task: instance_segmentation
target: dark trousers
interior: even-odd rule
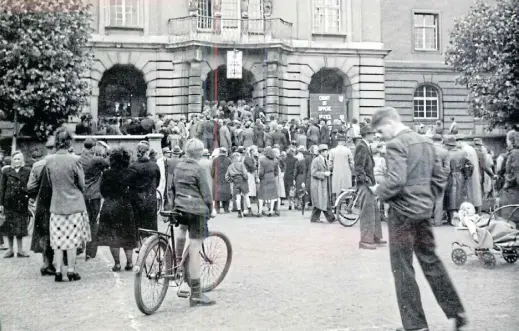
[[[97,218],[99,214],[101,206],[101,199],[90,199],[85,201],[90,225],[92,241],[86,244],[86,255],[92,258],[96,257],[98,247],[97,236],[98,225],[97,224]]]
[[[218,213],[220,210],[220,202],[222,203],[222,207],[223,207],[225,212],[229,212],[230,202],[231,201],[215,201],[215,208]]]
[[[413,266],[413,251],[417,259],[438,303],[448,318],[454,318],[464,311],[461,301],[443,264],[435,252],[435,242],[429,218],[421,220],[413,220],[397,212],[394,208],[390,208],[388,217],[390,258],[396,289],[397,299],[404,329],[409,330],[428,328],[424,311],[422,306],[419,287],[415,279],[415,272]]]
[[[321,212],[323,212],[328,222],[332,222],[335,218],[335,216],[330,206],[329,205],[327,210],[322,210],[315,207],[314,206],[312,212],[311,217],[311,221],[315,222],[320,220]]]
[[[367,185],[360,185],[358,191],[360,204],[361,208],[359,216],[361,236],[361,242],[374,244],[378,240],[382,239],[381,217],[380,208],[376,201],[375,195],[372,192]]]

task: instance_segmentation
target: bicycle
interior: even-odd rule
[[[334,205],[334,209],[336,217],[339,223],[345,227],[351,227],[355,225],[359,220],[360,211],[358,190],[355,188],[350,189],[343,189],[339,195],[336,199]]]
[[[187,245],[183,253],[181,261],[177,262],[175,247],[174,227],[180,226],[176,218],[182,214],[175,211],[160,211],[160,215],[165,218],[164,222],[168,222],[168,230],[164,233],[152,230],[139,229],[139,235],[147,237],[139,250],[136,264],[134,268],[135,275],[134,286],[135,300],[140,311],[146,315],[150,315],[156,312],[162,303],[169,287],[170,281],[174,283],[171,287],[180,287],[188,277],[187,268],[189,257]],[[229,270],[232,260],[232,245],[227,236],[220,232],[212,231],[203,240],[200,255],[202,259],[201,276],[201,289],[202,293],[212,291],[223,281]],[[215,239],[224,242],[226,256],[224,266],[216,264],[219,260],[215,255],[216,249],[212,246],[210,241]],[[157,296],[153,295],[153,302],[148,304],[144,299],[143,294],[144,289],[141,283],[148,280],[149,287],[158,286]],[[211,281],[203,277],[206,271],[207,275],[211,274],[216,276],[215,280]],[[151,260],[151,266],[147,264],[151,252],[155,252]],[[214,266],[216,270],[214,274],[210,272]],[[178,293],[180,297],[186,298],[189,296],[182,296]],[[157,270],[153,269],[154,264]]]

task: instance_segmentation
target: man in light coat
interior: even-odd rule
[[[466,182],[467,188],[467,201],[472,203],[478,213],[481,213],[482,201],[481,175],[480,173],[478,156],[476,150],[466,142],[465,136],[459,135],[456,139],[461,149],[467,153],[467,158],[473,166],[472,176],[470,176]]]
[[[332,201],[335,201],[336,197],[340,194],[343,189],[349,189],[353,187],[352,180],[352,170],[354,166],[353,154],[350,148],[346,147],[346,135],[342,134],[337,135],[338,146],[331,150],[329,156],[332,175]]]
[[[311,216],[311,222],[316,223],[321,223],[320,218],[321,212],[323,212],[328,222],[335,222],[335,216],[332,211],[332,207],[330,203],[330,198],[329,181],[331,173],[327,163],[328,149],[327,145],[321,144],[323,145],[319,145],[319,155],[312,160],[311,167],[311,183],[310,191],[313,209]]]
[[[230,126],[230,120],[226,118],[223,122],[223,126],[222,124],[219,131],[219,146],[225,148],[229,151],[232,146],[232,142],[231,133],[229,126]]]

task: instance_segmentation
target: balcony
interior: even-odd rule
[[[190,42],[196,42],[220,44],[241,44],[245,45],[264,44],[283,44],[290,45],[293,39],[292,24],[279,18],[255,19],[232,19],[216,17],[194,16],[176,18],[168,20],[168,28],[169,40],[171,44]]]

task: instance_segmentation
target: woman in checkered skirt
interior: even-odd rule
[[[85,242],[91,241],[90,227],[83,194],[84,184],[84,174],[82,168],[78,163],[79,157],[67,152],[71,146],[72,138],[70,133],[64,128],[56,130],[55,141],[56,154],[48,156],[46,165],[52,188],[52,196],[50,208],[50,243],[55,253],[56,270],[55,281],[59,282],[63,280],[62,273],[64,268],[63,263],[63,252],[67,251],[68,264],[67,277],[70,281],[76,281],[82,278],[75,272],[76,250]]]

